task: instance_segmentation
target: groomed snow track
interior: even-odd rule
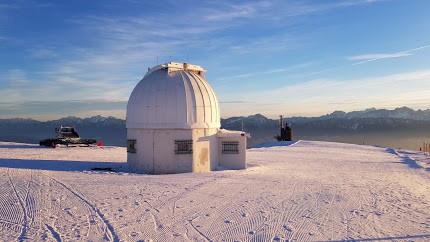
[[[405,241],[430,241],[430,172],[416,164],[427,163],[427,158],[422,153],[376,147],[324,142],[299,141],[293,144],[248,150],[248,169],[239,171],[221,171],[199,174],[153,175],[134,174],[125,172],[126,148],[110,147],[101,148],[93,147],[66,149],[52,149],[20,144],[0,143],[0,241],[205,241]],[[102,167],[108,165],[121,172],[90,171],[94,167]]]

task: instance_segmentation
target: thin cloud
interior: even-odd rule
[[[352,64],[354,65],[358,65],[374,61],[382,59],[391,58],[395,58],[407,56],[412,55],[412,52],[414,52],[430,47],[430,43],[429,45],[426,45],[408,50],[403,51],[391,54],[373,54],[376,55],[372,58],[369,58],[363,61],[355,63]],[[367,55],[369,56],[371,56],[372,55]],[[366,55],[362,55],[365,56],[367,56]]]
[[[213,13],[207,15],[205,19],[211,21],[230,21],[236,18],[242,18],[246,17],[247,18],[251,17],[257,12],[256,7],[252,4],[245,4],[241,5],[232,5],[228,6],[228,9],[217,10]]]
[[[387,1],[385,0],[346,0],[348,1],[343,1],[337,4],[340,6],[351,6],[356,5],[371,4],[376,2]]]
[[[233,100],[231,101],[220,101],[221,104],[237,104],[248,103],[251,101],[243,100]]]
[[[348,60],[363,60],[378,59],[397,58],[402,57],[409,56],[412,54],[408,53],[399,53],[395,54],[371,54],[359,55],[347,57]]]
[[[289,67],[278,68],[272,69],[264,70],[257,72],[246,73],[230,76],[221,78],[218,80],[222,80],[239,79],[246,78],[254,76],[269,74],[287,72],[311,66],[313,64],[310,62],[306,62],[308,63],[305,63],[293,65]]]
[[[404,51],[396,53],[390,54],[370,54],[351,56],[346,58],[346,59],[354,61],[355,60],[364,60],[359,62],[358,62],[350,64],[353,66],[362,64],[378,60],[392,58],[398,58],[402,57],[411,56],[413,52],[421,50],[430,47],[430,45],[425,45],[423,46]],[[294,77],[303,77],[312,76],[327,72],[338,70],[347,67],[351,66],[347,64],[343,65],[342,65],[317,71],[314,72],[297,75]]]

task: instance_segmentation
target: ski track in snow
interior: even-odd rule
[[[95,172],[90,169],[99,162],[104,166],[111,161],[112,167],[124,166],[126,159],[126,148],[112,147],[101,148],[89,147],[46,149],[1,142],[0,155],[0,241],[89,241],[288,241],[397,240],[430,241],[430,172],[416,164],[427,162],[423,153],[366,146],[324,142],[301,141],[288,146],[253,149],[247,151],[249,168],[241,171],[219,171],[200,174],[146,175],[121,172]],[[43,165],[38,169],[33,169],[38,162]],[[25,166],[30,159],[32,169]]]

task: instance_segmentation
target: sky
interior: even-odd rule
[[[430,0],[330,0],[208,1],[176,0],[144,1],[54,1],[0,0],[0,118],[20,117],[47,120],[68,116],[88,117],[98,115],[125,118],[127,101],[133,89],[150,67],[167,62],[186,62],[199,65],[207,70],[206,77],[219,98],[222,118],[260,113],[268,117],[287,116],[319,116],[338,110],[347,111],[362,110],[373,107],[390,109],[406,106],[416,109],[430,109]]]

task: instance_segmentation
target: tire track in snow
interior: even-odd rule
[[[15,235],[18,241],[35,238],[39,236],[43,236],[47,232],[41,224],[42,216],[44,207],[37,207],[45,203],[39,199],[44,198],[41,195],[46,188],[46,186],[42,186],[35,181],[36,176],[33,170],[23,170],[19,171],[12,169],[3,173],[7,182],[0,186],[0,208],[0,227],[12,232],[9,237],[11,238]]]
[[[45,224],[45,225],[50,233],[51,233],[52,237],[58,242],[61,242],[62,240],[60,234],[52,227],[47,224]]]
[[[284,205],[290,198],[284,198],[279,201],[276,197],[278,196],[273,193],[271,197],[274,197],[275,201],[268,199],[262,198],[263,205],[256,206],[256,203],[251,203],[251,207],[250,211],[259,211],[260,215],[256,216],[251,213],[250,220],[246,222],[246,226],[243,224],[238,225],[236,230],[247,230],[246,233],[248,238],[246,240],[250,241],[271,238],[271,240],[279,240],[284,236],[279,236],[285,225],[283,222],[284,217],[285,209],[283,209]],[[294,192],[297,183],[294,183],[291,190],[290,194]],[[270,211],[268,213],[260,208],[270,208]],[[274,185],[268,184],[269,188]],[[271,227],[266,225],[271,224]]]
[[[19,203],[21,208],[22,214],[22,223],[21,232],[18,238],[18,241],[25,241],[23,240],[28,238],[26,237],[28,228],[27,229],[28,224],[27,217],[27,211],[25,207],[24,202],[21,197],[20,197],[15,185],[10,175],[10,169],[8,169],[7,172],[8,177],[10,184]]]
[[[3,183],[0,187],[0,207],[3,209],[0,209],[0,226],[3,228],[11,229],[16,232],[20,232],[22,227],[19,216],[20,214],[20,208],[17,200],[12,188],[11,188],[9,179],[5,177],[7,181]]]
[[[294,216],[299,222],[295,223],[289,240],[304,241],[309,241],[311,234],[309,230],[310,224],[310,219],[312,219],[311,215],[313,211],[318,207],[316,202],[309,201],[309,198],[312,197],[307,191],[300,199],[300,201],[295,203],[297,205],[295,211]],[[307,228],[309,232],[305,232]],[[304,188],[309,189],[309,187]]]
[[[189,201],[194,203],[194,209],[186,213],[175,212],[174,216],[172,208],[172,216],[168,216],[164,215],[161,219],[173,220],[168,223],[168,226],[164,226],[161,228],[156,229],[155,234],[150,232],[146,226],[143,226],[142,231],[143,238],[151,238],[155,240],[161,240],[166,238],[166,233],[172,232],[173,239],[181,235],[183,239],[188,238],[192,238],[196,240],[209,240],[210,236],[207,235],[207,226],[202,228],[194,223],[194,220],[206,219],[212,208],[208,208],[208,204],[205,202],[197,202],[195,198],[200,196],[197,194],[205,194],[209,192],[212,194],[217,190],[223,190],[223,186],[213,186],[212,182],[219,179],[210,179],[209,181],[197,183],[185,189],[185,191],[177,193],[172,197],[167,197],[166,201],[162,201],[162,206],[157,204],[159,209],[166,208],[170,209],[173,204],[179,205],[178,204],[180,200],[185,199],[189,196],[194,197],[193,201]],[[149,205],[148,213],[151,217],[147,217],[146,222],[154,222],[152,216],[158,214],[157,210],[146,200],[143,202]],[[229,203],[222,196],[218,196],[211,203],[211,207],[216,207],[222,204]],[[180,211],[180,207],[174,209]],[[209,184],[212,186],[204,186]],[[156,213],[152,213],[152,209]],[[191,195],[195,193],[198,195]],[[182,232],[175,232],[177,231],[184,231]],[[219,213],[219,210],[215,211]]]
[[[229,200],[219,199],[220,201],[218,203],[212,204],[211,208],[216,208],[217,215],[212,221],[209,225],[206,231],[207,237],[217,238],[225,234],[226,230],[228,231],[228,227],[231,226],[231,221],[227,219],[231,213],[232,209],[241,206],[236,204],[234,200]],[[245,188],[249,186],[251,182],[247,181],[249,182],[243,183],[235,183],[242,185],[239,187],[238,185],[236,191],[230,191],[229,196],[237,198],[240,193],[245,190]],[[218,183],[217,185],[220,185],[220,189],[222,189],[222,183]],[[202,212],[206,210],[200,210]],[[214,229],[218,227],[218,230]]]
[[[32,193],[32,189],[31,189],[33,181],[33,172],[34,171],[30,170],[30,179],[31,180],[27,181],[25,197],[23,201],[25,202],[25,207],[28,219],[27,223],[27,227],[31,228],[32,227],[35,220],[36,207],[36,203]]]
[[[286,217],[286,212],[288,207],[288,203],[297,192],[297,187],[298,183],[297,180],[296,180],[292,187],[291,193],[290,196],[282,201],[281,205],[282,211],[279,222],[276,225],[277,228],[281,228],[281,223],[282,225],[282,234],[287,238],[291,235],[292,229],[286,224],[290,224],[290,219],[287,220]],[[273,236],[277,236],[278,232],[280,230],[276,231],[275,232]]]
[[[212,185],[213,181],[218,180],[218,178],[214,178],[185,187],[183,191],[177,191],[169,196],[166,196],[167,192],[162,192],[161,195],[156,196],[157,206],[153,206],[149,201],[145,199],[142,204],[147,204],[148,208],[145,210],[147,213],[143,221],[154,224],[153,228],[146,226],[142,223],[141,233],[144,238],[150,238],[157,241],[166,239],[168,232],[173,238],[171,239],[178,239],[178,236],[182,236],[183,239],[191,237],[197,240],[201,240],[208,238],[204,231],[204,229],[202,230],[199,225],[195,225],[192,220],[204,217],[202,213],[208,213],[207,203],[202,203],[196,202],[196,195],[190,195],[195,193],[200,194],[208,195],[203,190],[208,190],[211,194],[218,188],[213,188]],[[194,202],[193,211],[189,211],[186,213],[180,213],[182,207],[179,207],[179,202],[183,199],[185,203],[188,196],[195,197],[188,202]],[[158,214],[166,209],[170,211],[170,216],[167,214],[161,214],[162,218],[158,218]],[[162,224],[162,221],[167,222],[166,226]],[[211,183],[211,186],[205,186]],[[164,187],[164,184],[159,184]],[[132,239],[137,239],[136,237]]]
[[[195,212],[184,214],[179,214],[175,215],[172,208],[173,223],[170,223],[168,227],[163,226],[162,230],[158,229],[155,238],[157,240],[164,238],[160,233],[162,231],[166,233],[169,232],[174,236],[180,234],[176,232],[175,233],[176,227],[182,228],[186,230],[185,234],[183,234],[184,238],[192,237],[199,240],[206,240],[210,241],[206,234],[197,226],[193,224],[193,220],[202,217],[201,214],[207,212],[206,203],[202,204],[197,204],[193,205],[196,209]],[[162,210],[165,206],[169,209],[173,205],[176,212],[177,202],[188,197],[191,193],[195,193],[199,194],[202,193],[201,189],[206,189],[205,185],[210,184],[215,180],[217,180],[216,178],[195,184],[190,187],[186,187],[185,190],[176,194],[172,197],[167,198],[167,200],[162,202],[158,207]],[[189,233],[194,232],[194,237]],[[154,208],[148,203],[152,209],[156,209]],[[213,189],[211,186],[211,192]],[[158,212],[160,210],[155,210]]]
[[[332,198],[331,197],[330,201],[326,201],[327,203],[327,207],[324,213],[322,213],[317,217],[323,217],[323,218],[317,226],[319,227],[317,228],[323,228],[323,229],[327,227],[327,222],[329,221],[330,217],[333,217],[333,213],[332,212],[335,202],[337,196],[339,196],[340,192],[337,190],[340,189],[336,186],[332,186],[331,188],[331,192]],[[333,225],[329,224],[330,228],[329,229],[325,229],[330,233],[330,237],[333,238],[334,236],[334,230]]]
[[[193,224],[193,219],[191,219],[188,224],[192,225],[191,226],[194,230],[195,231],[206,241],[213,241],[211,240],[201,231]]]
[[[227,223],[228,226],[223,226],[217,233],[213,235],[213,239],[218,239],[222,236],[226,239],[233,238],[235,234],[242,234],[245,240],[250,240],[245,237],[251,237],[250,239],[257,237],[263,237],[267,239],[271,237],[276,237],[272,234],[275,234],[277,229],[270,227],[268,232],[263,229],[267,226],[268,221],[275,221],[279,220],[279,212],[277,209],[280,205],[284,203],[286,198],[279,202],[271,200],[272,196],[268,199],[262,197],[258,200],[247,199],[247,196],[240,196],[239,198],[245,202],[240,203],[239,200],[230,202],[227,210],[224,210],[224,213],[218,215],[217,219],[210,226],[215,226],[220,223],[222,224]],[[251,181],[244,185],[234,197],[238,197],[247,186],[251,185]],[[263,189],[268,191],[273,186],[272,182],[267,182],[268,189]],[[221,217],[229,218],[225,221],[219,221],[220,216]],[[263,234],[259,235],[256,233],[263,230]],[[270,208],[269,212],[265,211],[264,208]],[[252,194],[245,193],[244,195],[252,196]],[[249,211],[245,214],[244,210]],[[257,215],[253,214],[257,211]]]
[[[106,237],[109,241],[119,242],[118,236],[116,234],[113,227],[105,217],[103,213],[99,212],[101,211],[93,205],[86,199],[75,191],[66,185],[62,182],[54,178],[49,176],[50,178],[51,179],[74,195],[74,196],[80,200],[90,208],[91,208],[104,224],[105,226],[104,232]]]

